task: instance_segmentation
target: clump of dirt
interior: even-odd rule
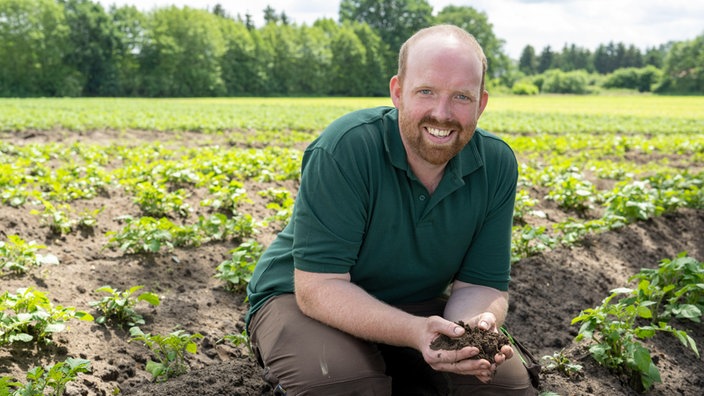
[[[461,336],[453,338],[445,335],[441,335],[432,341],[430,345],[431,349],[436,350],[458,350],[468,346],[478,347],[479,353],[470,359],[484,359],[493,364],[495,355],[500,352],[502,346],[509,345],[509,340],[507,336],[501,333],[484,330],[477,327],[473,328],[461,321],[455,322],[465,328],[465,333]]]

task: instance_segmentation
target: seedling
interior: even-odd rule
[[[0,395],[25,396],[40,396],[47,395],[46,392],[50,387],[53,391],[47,394],[53,396],[63,396],[68,383],[77,379],[79,373],[91,372],[90,360],[73,358],[68,357],[64,362],[60,362],[46,368],[36,367],[29,370],[26,375],[27,383],[24,385],[16,381],[12,381],[10,377],[6,377],[0,378]],[[15,388],[14,392],[10,393],[11,388]]]
[[[562,208],[574,211],[580,215],[584,215],[592,206],[598,196],[598,192],[591,182],[587,181],[576,168],[571,168],[560,174],[552,181],[550,193],[546,196],[546,199],[555,201]]]
[[[262,254],[263,248],[256,240],[251,240],[243,243],[235,249],[231,250],[231,258],[221,263],[217,268],[217,273],[215,277],[225,281],[229,290],[240,291],[248,284],[257,261]]]
[[[254,356],[249,339],[247,332],[244,329],[241,333],[237,334],[238,333],[232,334],[228,334],[223,337],[223,340],[230,342],[234,346],[239,346],[244,345],[246,346],[250,356]]]
[[[607,209],[607,213],[609,213],[625,217],[629,221],[644,220],[662,213],[662,208],[658,208],[655,203],[656,192],[647,181],[635,181],[631,183],[623,183],[619,186],[609,195],[605,202]]]
[[[562,350],[553,353],[553,355],[548,355],[541,357],[544,363],[543,368],[547,371],[556,371],[568,377],[573,377],[581,373],[582,369],[581,365],[572,363],[568,357],[564,353]]]
[[[128,253],[155,253],[159,252],[163,245],[169,248],[173,248],[171,231],[175,225],[166,218],[157,219],[150,217],[142,217],[137,220],[130,217],[125,217],[126,225],[123,229],[118,232],[109,232],[105,234],[109,237],[108,247],[117,245],[122,250]]]
[[[54,306],[45,294],[32,288],[19,288],[16,295],[6,292],[0,296],[0,346],[18,341],[25,342],[35,341],[49,343],[53,333],[60,332],[66,329],[66,322],[71,319],[77,319],[87,321],[93,321],[93,316],[86,312],[77,310],[71,307]]]
[[[666,321],[672,318],[687,319],[700,324],[704,305],[704,265],[693,258],[687,256],[686,252],[682,252],[673,260],[663,259],[657,269],[644,268],[629,280],[639,280],[637,291],[640,298],[652,301],[657,305],[653,313],[657,319]]]
[[[177,330],[171,333],[167,336],[146,334],[138,327],[130,327],[131,341],[142,341],[151,351],[158,361],[147,360],[146,370],[152,374],[153,380],[160,382],[182,374],[188,371],[187,358],[186,360],[187,353],[194,354],[197,352],[197,346],[194,340],[204,338],[201,334],[197,333],[192,335],[187,333],[182,330]]]
[[[44,264],[58,264],[60,260],[55,256],[50,254],[46,255],[41,255],[36,252],[47,247],[43,245],[40,245],[33,241],[27,242],[16,235],[8,235],[7,241],[0,241],[0,275],[4,274],[4,271],[8,270],[18,274],[22,274],[28,271],[30,267],[37,266]]]
[[[525,190],[520,190],[516,192],[516,197],[514,205],[514,212],[513,216],[514,224],[524,225],[526,216],[531,213],[532,209],[538,202],[537,200],[531,197],[529,193]]]
[[[0,195],[0,199],[3,203],[13,207],[20,207],[24,205],[27,201],[33,194],[27,191],[23,186],[19,185],[20,186],[9,186],[4,188]]]
[[[41,204],[45,207],[43,211],[33,210],[30,211],[31,214],[40,216],[42,220],[41,225],[48,226],[52,233],[59,236],[70,234],[77,222],[70,218],[70,205],[66,204],[55,206],[50,201],[43,200]]]
[[[237,213],[238,206],[242,203],[251,202],[247,195],[242,183],[233,179],[232,181],[225,185],[218,183],[212,183],[209,187],[211,198],[205,199],[201,201],[201,205],[211,207],[217,210],[232,213]]]
[[[151,182],[143,182],[135,186],[135,196],[134,200],[147,216],[160,217],[164,216],[173,211],[182,217],[186,217],[190,214],[191,210],[190,206],[185,201],[185,190],[179,190],[172,192],[165,191],[165,187],[152,184]]]
[[[97,225],[97,218],[100,213],[105,209],[102,207],[91,211],[84,211],[80,213],[77,222],[78,227],[84,229],[94,229]]]
[[[282,228],[288,223],[293,211],[294,201],[291,192],[285,189],[269,189],[259,192],[259,195],[270,200],[266,207],[276,213],[266,219],[269,222],[273,222],[281,224]]]
[[[142,325],[145,323],[143,317],[138,313],[134,309],[138,302],[143,301],[157,307],[160,303],[159,297],[155,294],[150,292],[145,292],[135,297],[135,293],[144,287],[142,286],[134,286],[124,291],[120,292],[114,289],[110,286],[104,286],[95,290],[98,292],[107,293],[111,295],[102,298],[101,300],[91,302],[90,305],[97,308],[101,315],[96,319],[96,323],[103,324],[111,321],[116,324],[121,328],[125,325],[130,326]]]
[[[652,325],[636,326],[636,320],[641,319],[651,320],[653,316],[651,309],[655,303],[651,301],[638,299],[633,289],[620,288],[612,290],[612,294],[604,300],[601,306],[591,309],[587,309],[572,320],[572,324],[583,323],[575,340],[589,339],[594,342],[589,349],[592,357],[599,363],[613,371],[626,375],[630,380],[630,384],[634,389],[644,391],[649,389],[657,382],[661,382],[659,371],[653,362],[649,351],[639,340],[653,337],[657,331],[667,332],[673,334],[686,346],[691,347],[698,357],[698,352],[694,341],[686,332],[675,329],[663,322]],[[611,303],[618,295],[627,295],[616,303]]]
[[[546,233],[546,228],[542,226],[534,227],[530,225],[523,226],[513,226],[511,261],[516,262],[522,258],[531,256],[548,250],[555,246],[556,242],[555,239]]]

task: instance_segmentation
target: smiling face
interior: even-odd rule
[[[395,76],[391,79],[390,88],[392,101],[399,111],[399,126],[402,138],[411,166],[443,166],[467,144],[473,135],[477,122],[487,103],[488,95],[482,86],[483,68],[481,59],[475,47],[464,39],[454,35],[439,32],[426,35],[409,45],[403,77]]]

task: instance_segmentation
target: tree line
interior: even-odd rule
[[[229,15],[220,4],[209,10],[170,6],[142,12],[133,6],[105,7],[90,0],[0,0],[0,97],[54,96],[196,97],[205,96],[329,96],[384,96],[388,94],[388,79],[395,73],[397,52],[402,42],[418,29],[438,23],[453,23],[474,34],[485,49],[489,62],[491,87],[508,87],[551,70],[571,71],[578,70],[588,73],[613,74],[624,68],[639,70],[646,67],[657,69],[658,89],[664,92],[704,93],[704,35],[693,40],[668,44],[642,53],[635,47],[611,43],[601,46],[593,53],[573,45],[556,52],[547,47],[539,55],[529,45],[516,63],[503,52],[504,41],[496,37],[486,14],[470,7],[447,6],[435,14],[426,0],[340,0],[339,20],[320,19],[309,25],[292,23],[287,15],[268,6],[264,10],[265,25],[254,27],[251,15]]]

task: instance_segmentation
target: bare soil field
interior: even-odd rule
[[[89,304],[103,297],[96,289],[107,284],[122,291],[138,284],[161,297],[161,305],[154,307],[142,302],[136,308],[145,318],[144,332],[166,334],[178,328],[203,335],[195,355],[190,356],[188,373],[161,383],[153,383],[144,365],[152,357],[148,349],[139,342],[131,342],[128,330],[88,322],[70,321],[70,330],[56,334],[53,344],[45,346],[15,344],[0,349],[0,376],[10,375],[23,382],[25,373],[32,367],[56,363],[72,356],[91,360],[92,371],[81,375],[68,386],[67,395],[268,395],[272,391],[261,378],[261,371],[245,346],[236,346],[223,340],[224,335],[242,333],[247,305],[244,294],[226,291],[224,283],[213,276],[217,265],[230,257],[229,251],[237,246],[234,242],[211,243],[194,249],[178,249],[154,255],[126,254],[117,249],[106,248],[106,232],[121,228],[119,217],[126,214],[139,215],[139,209],[122,189],[116,188],[99,197],[71,205],[91,209],[105,207],[98,217],[98,227],[92,232],[75,232],[63,237],[54,237],[26,207],[0,206],[0,232],[4,238],[13,233],[47,246],[47,250],[60,258],[60,264],[35,267],[25,275],[0,277],[1,292],[12,292],[21,287],[32,287],[46,292],[54,304],[86,310],[97,316]],[[557,373],[541,373],[541,391],[563,395],[636,395],[625,380],[594,364],[583,344],[573,342],[579,327],[569,323],[581,310],[599,305],[611,289],[628,285],[628,278],[642,267],[656,268],[661,259],[672,258],[684,250],[699,261],[704,260],[704,211],[682,210],[675,213],[636,223],[614,231],[590,236],[573,248],[562,248],[523,259],[513,265],[508,328],[538,357],[563,350],[566,356],[584,367],[577,377],[567,378]],[[663,379],[647,395],[704,395],[704,361],[669,335],[659,335],[646,342]],[[1,135],[1,139],[16,145],[54,141],[68,143],[75,138],[83,143],[108,144],[126,139],[135,144],[163,139],[173,144],[194,146],[207,143],[197,134],[168,135],[149,132],[131,131],[126,135],[103,131],[72,137],[69,133],[41,133]],[[255,193],[267,187],[260,183],[246,182],[245,186],[253,202],[241,210],[259,219],[269,215],[266,202]],[[704,329],[700,323],[674,322],[675,327],[689,330],[700,350],[704,350]],[[563,216],[556,207],[542,200],[537,208],[553,219]],[[256,238],[267,246],[278,229],[271,227],[260,231]],[[637,161],[646,163],[650,158],[642,157]],[[545,195],[545,191],[536,191],[536,197]],[[198,193],[194,191],[193,201],[198,202]],[[294,190],[296,185],[283,185]]]

